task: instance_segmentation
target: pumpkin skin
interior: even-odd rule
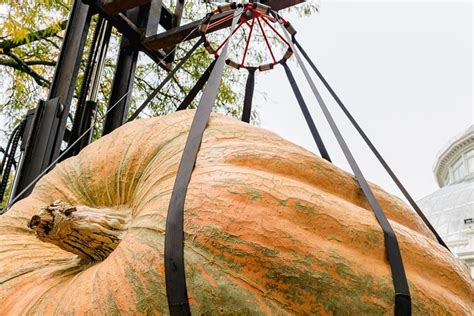
[[[393,315],[394,292],[381,229],[352,175],[270,132],[214,113],[207,127],[187,194],[185,208],[185,267],[191,310],[194,315],[229,314],[288,314]],[[14,205],[0,220],[0,315],[42,314],[126,314],[168,314],[164,278],[164,228],[171,191],[194,112],[190,109],[163,117],[131,122],[88,146],[77,156],[60,163],[38,183],[30,196]],[[420,315],[468,315],[474,308],[472,301],[473,283],[466,268],[438,243],[419,218],[399,199],[372,185],[375,194],[397,234],[412,296],[413,313]],[[56,200],[61,200],[72,205],[130,213],[127,229],[118,245],[104,261],[85,263],[76,255],[39,240],[27,225],[42,207]]]

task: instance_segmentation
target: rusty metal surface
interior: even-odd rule
[[[200,22],[201,21],[195,21],[185,25],[171,29],[171,30],[146,38],[141,44],[151,50],[156,50],[176,45],[185,39],[187,40],[195,38],[199,36],[199,34],[196,29]],[[266,3],[271,5],[276,10],[278,10],[290,7],[305,1],[303,0],[273,0]],[[229,14],[228,11],[227,13],[217,14],[211,18],[211,23],[220,19]],[[230,26],[230,21],[216,26],[212,31],[216,31]]]
[[[113,15],[122,12],[126,11],[135,7],[150,3],[151,0],[99,0],[100,4],[104,10],[108,13]],[[270,0],[264,4],[271,6],[275,10],[280,10],[303,2],[306,0]]]

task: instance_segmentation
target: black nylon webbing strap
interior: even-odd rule
[[[293,41],[309,64],[315,72],[345,114],[369,147],[395,183],[408,201],[412,207],[435,236],[440,244],[449,250],[447,246],[416,203],[395,174],[389,166],[376,148],[348,110],[340,99],[331,87],[322,74],[309,57],[303,48],[293,36]]]
[[[153,99],[159,92],[167,82],[168,82],[190,57],[197,48],[202,44],[203,40],[201,37],[172,70],[168,74],[155,90],[154,90],[140,106],[128,119],[127,122],[134,120],[141,112]]]
[[[306,121],[322,157],[323,158],[331,163],[331,160],[325,146],[317,129],[301,93],[290,69],[285,60],[281,62],[284,68],[290,84],[303,114]]]
[[[205,128],[207,124],[218,92],[222,77],[230,38],[223,48],[221,54],[217,60],[204,91],[193,119],[191,126],[178,169],[171,197],[166,221],[165,242],[165,276],[167,296],[170,314],[172,315],[190,315],[190,309],[187,294],[184,263],[184,208],[186,195],[188,186],[195,163]],[[233,31],[240,17],[241,7],[235,11],[231,29]]]
[[[367,199],[383,232],[386,250],[389,263],[391,270],[395,293],[395,315],[400,316],[404,316],[411,315],[411,300],[409,288],[401,255],[397,238],[393,229],[375,197],[344,139],[327,107],[297,51],[294,51],[296,59],[302,70],[332,130],[352,170],[359,185]],[[282,29],[289,41],[291,41],[286,31]]]
[[[246,84],[244,102],[243,108],[242,119],[241,120],[248,123],[250,122],[252,107],[253,96],[254,92],[255,80],[255,73],[258,68],[253,67],[251,68],[246,68],[249,72]]]
[[[201,91],[208,79],[213,69],[216,62],[216,59],[211,62],[211,63],[198,80],[194,86],[189,92],[181,103],[178,107],[176,111],[179,111],[187,109],[192,101],[194,100],[197,94]]]

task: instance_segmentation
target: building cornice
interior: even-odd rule
[[[460,157],[461,157],[463,153],[468,151],[470,147],[474,147],[474,126],[471,126],[467,131],[453,141],[451,141],[447,148],[440,152],[436,161],[433,171],[435,175],[437,181],[440,187],[444,187],[444,179],[450,165]]]

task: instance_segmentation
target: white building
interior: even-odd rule
[[[451,140],[439,154],[436,160],[433,170],[436,179],[440,187],[440,189],[420,200],[418,204],[439,234],[443,239],[454,254],[468,265],[474,278],[474,125],[460,135]]]

